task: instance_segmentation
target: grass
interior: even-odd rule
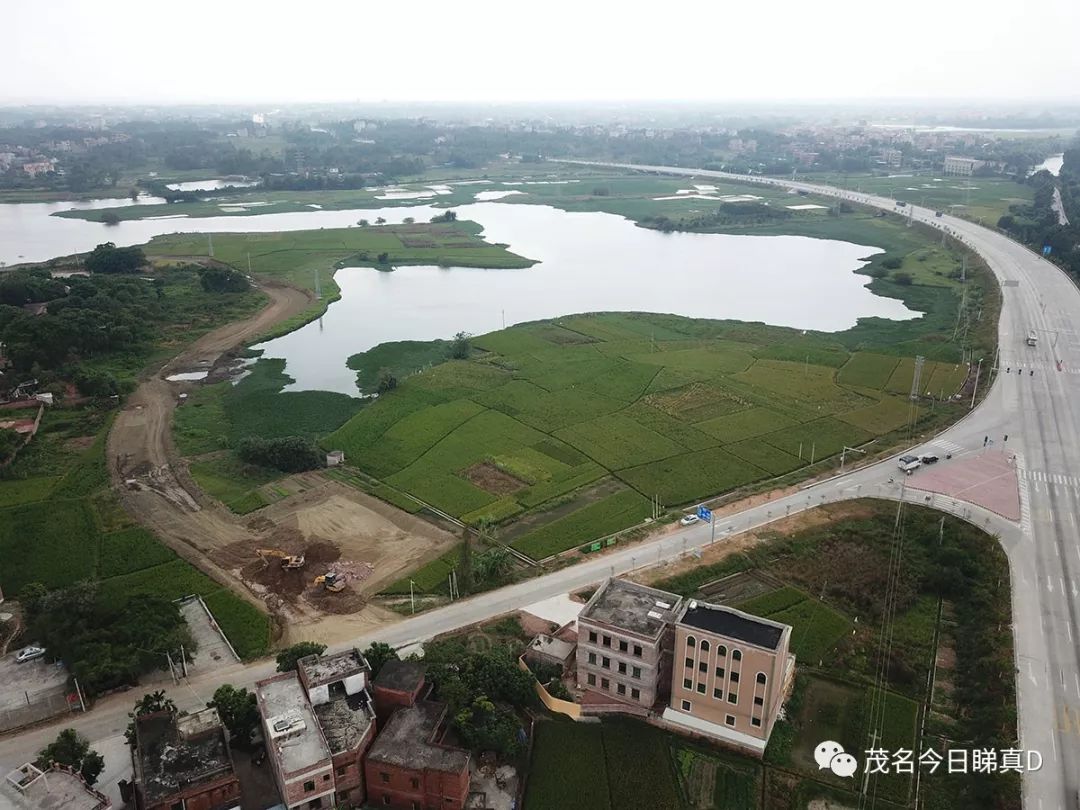
[[[127,574],[174,560],[176,554],[157,541],[155,537],[144,529],[138,526],[102,535],[100,539],[100,547],[98,573],[103,579]]]
[[[752,599],[738,605],[740,610],[790,625],[792,629],[790,647],[800,661],[816,667],[852,628],[852,622],[846,617],[805,593],[789,586],[781,589]]]
[[[267,500],[256,490],[261,486],[280,479],[284,475],[278,471],[244,463],[234,456],[226,454],[220,454],[212,457],[204,457],[190,465],[189,470],[196,482],[208,493],[222,502],[237,514],[245,514],[267,504]]]
[[[239,656],[245,660],[255,658],[266,654],[270,646],[270,628],[265,616],[251,604],[237,597],[226,589],[219,589],[204,596],[204,601]]]
[[[0,557],[4,561],[0,577],[5,593],[17,595],[22,587],[32,582],[39,582],[50,588],[61,587],[93,576],[98,564],[98,549],[93,514],[88,504],[81,500],[68,501],[47,501],[10,507],[0,511]]]
[[[513,547],[535,559],[541,559],[639,523],[650,515],[649,501],[633,490],[624,490],[575,511],[513,541]]]

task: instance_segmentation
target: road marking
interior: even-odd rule
[[[1054,593],[1051,579],[1049,575],[1048,574],[1046,578],[1047,582],[1047,588],[1050,593]]]
[[[1080,696],[1080,674],[1074,673],[1074,677],[1076,690],[1079,698]]]
[[[1071,622],[1067,622],[1065,626],[1066,626],[1067,634],[1069,638],[1070,644],[1072,641]]]

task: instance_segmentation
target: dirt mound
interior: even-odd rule
[[[500,469],[490,462],[482,462],[469,467],[464,473],[465,477],[473,484],[490,493],[498,495],[503,495],[515,492],[527,486],[527,483]]]
[[[322,612],[326,613],[340,615],[355,613],[361,610],[367,603],[365,599],[351,588],[347,587],[344,591],[336,593],[329,592],[321,588],[315,588],[308,592],[305,599]]]

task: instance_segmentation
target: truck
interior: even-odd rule
[[[918,456],[912,455],[905,455],[898,458],[898,468],[909,475],[923,463]]]
[[[1033,347],[1037,345],[1037,334],[1035,329],[1029,329],[1026,339],[1026,345]]]

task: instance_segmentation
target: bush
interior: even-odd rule
[[[881,260],[881,266],[888,270],[896,270],[901,268],[903,262],[902,258],[896,257],[889,257]]]
[[[241,439],[237,447],[237,453],[241,459],[249,463],[277,469],[286,472],[292,473],[321,468],[326,462],[321,450],[312,441],[296,436],[274,439],[264,439],[253,437]]]
[[[225,293],[223,292],[238,293],[246,292],[251,286],[243,274],[231,268],[216,267],[200,268],[199,273],[201,286],[206,292]]]
[[[913,282],[913,277],[910,273],[904,272],[897,272],[892,275],[892,280],[896,283],[905,286],[910,286]]]
[[[285,672],[296,671],[298,660],[311,655],[321,655],[326,649],[326,645],[314,642],[304,641],[293,645],[280,652],[276,658],[278,672]]]
[[[92,273],[134,273],[146,263],[146,257],[142,249],[138,247],[117,248],[115,243],[109,242],[97,246],[87,256],[85,260],[85,267]]]

